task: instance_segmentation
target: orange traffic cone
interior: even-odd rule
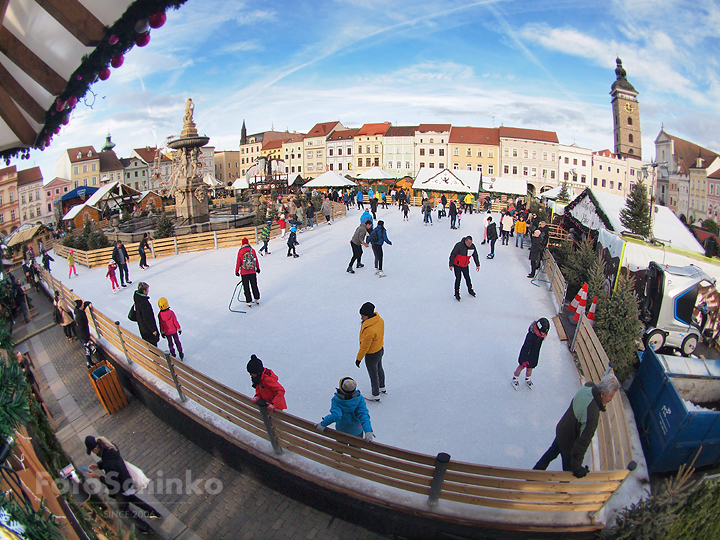
[[[597,301],[597,296],[594,296],[593,302],[592,302],[590,310],[587,316],[588,319],[593,325],[595,316]]]
[[[581,297],[581,294],[584,290],[586,294],[588,286],[586,282],[578,292],[573,300],[569,306],[568,304],[567,310],[574,312],[576,311]]]
[[[579,321],[581,313],[584,314],[586,310],[587,292],[587,285],[586,283],[580,291],[581,297],[575,315],[573,316],[572,323],[576,325]]]

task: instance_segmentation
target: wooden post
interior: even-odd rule
[[[154,244],[152,240],[149,241],[152,257],[153,259],[156,258],[154,250]]]
[[[257,225],[254,226],[255,238],[255,244],[257,244],[259,242],[258,229]]]
[[[175,254],[177,255],[178,254],[177,237],[173,237],[174,243]]]
[[[446,473],[451,456],[446,453],[442,452],[437,454],[433,476],[428,501],[428,505],[433,506],[437,504],[444,480],[445,473]]]
[[[85,253],[86,266],[89,268],[90,268],[88,253],[88,251],[83,252]]]
[[[218,249],[217,236],[217,232],[215,231],[213,231],[214,245],[214,249],[216,250]]]
[[[92,321],[93,327],[99,339],[101,336],[99,329],[98,329],[94,314],[94,309],[92,306],[88,306],[90,307],[90,317]]]
[[[128,354],[124,342],[120,328],[120,324],[119,321],[115,321],[116,329],[120,342],[121,346],[127,362],[130,366],[133,363]]]
[[[274,433],[274,429],[271,423],[268,411],[267,410],[267,403],[264,399],[260,399],[257,403],[259,409],[270,441],[275,453],[279,455],[282,454],[282,449],[279,445],[276,437]]]
[[[571,353],[575,351],[575,346],[578,335],[581,327],[582,327],[583,323],[583,322],[586,317],[584,313],[581,313],[580,316],[579,320],[577,324],[570,349]]]
[[[168,366],[170,372],[177,391],[182,402],[187,401],[187,397],[183,394],[175,373],[173,365],[170,359],[170,353],[166,350],[164,353]]]

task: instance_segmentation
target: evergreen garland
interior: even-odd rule
[[[589,230],[588,228],[572,216],[571,212],[577,205],[581,203],[584,198],[589,197],[595,208],[596,213],[606,228],[611,231],[614,231],[610,220],[601,207],[590,188],[586,188],[581,195],[577,197],[565,207],[565,211],[564,214],[566,219],[569,219],[573,226],[597,238],[598,231]]]
[[[646,186],[642,181],[635,182],[629,195],[626,201],[626,206],[620,211],[620,220],[623,226],[629,230],[634,234],[647,238],[651,235],[650,209]]]

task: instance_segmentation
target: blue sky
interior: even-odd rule
[[[348,127],[387,120],[396,125],[443,123],[489,127],[503,125],[556,131],[561,143],[575,143],[596,150],[612,147],[612,120],[609,93],[618,53],[639,95],[644,159],[654,157],[653,142],[663,124],[668,132],[720,152],[720,48],[716,30],[720,25],[720,7],[716,1],[635,0],[598,2],[556,0],[434,1],[366,0],[293,1],[189,0],[180,10],[169,12],[166,26],[152,31],[150,45],[130,51],[123,66],[92,88],[97,95],[91,108],[80,103],[69,126],[53,142],[50,148],[17,166],[41,165],[46,182],[54,176],[54,163],[65,148],[90,144],[99,149],[109,128],[119,156],[126,157],[133,147],[162,144],[167,136],[179,133],[185,100],[191,96],[196,104],[195,121],[217,149],[236,150],[243,119],[250,133],[273,129],[307,132],[316,122],[339,120]]]

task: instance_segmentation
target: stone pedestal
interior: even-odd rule
[[[199,181],[189,181],[185,187],[178,186],[175,192],[176,212],[177,218],[186,224],[195,224],[209,222],[209,207],[207,193],[201,180]],[[198,200],[197,195],[202,195],[202,201]]]

